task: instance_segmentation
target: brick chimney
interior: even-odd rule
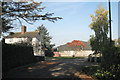
[[[26,31],[26,26],[23,25],[21,29],[21,34],[24,34]]]

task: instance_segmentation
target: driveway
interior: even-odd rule
[[[78,78],[75,75],[76,72],[80,71],[80,67],[94,65],[98,64],[96,63],[86,62],[84,58],[79,58],[81,59],[57,59],[59,60],[54,59],[50,59],[45,61],[39,62],[32,64],[20,67],[12,70],[8,72],[4,75],[2,76],[5,78]]]

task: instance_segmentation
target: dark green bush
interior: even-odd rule
[[[120,80],[120,64],[116,64],[118,65],[113,65],[107,70],[103,68],[99,70],[96,71],[98,72],[93,75],[95,75],[97,79],[102,80]]]
[[[101,69],[97,70],[97,74],[96,72],[94,76],[96,76],[97,79],[102,80],[120,80],[120,74],[119,76],[120,72],[120,47],[116,47],[112,46],[114,47],[106,47],[103,52],[102,62],[101,65]]]
[[[54,55],[53,51],[47,50],[45,50],[45,56],[48,57],[53,57]]]
[[[91,76],[97,79],[98,80],[120,80],[120,47],[116,47],[112,46],[114,47],[106,46],[108,47],[105,47],[103,51],[102,62],[101,61],[100,66],[96,66],[84,67],[82,70],[82,71]]]
[[[108,45],[106,45],[103,49],[102,54],[102,58],[101,67],[105,67],[103,68],[107,69],[111,66],[115,64],[116,64],[120,63],[117,61],[119,61],[118,56],[120,58],[117,54],[118,54],[118,50],[117,47],[112,46]]]
[[[24,65],[35,62],[36,61],[33,53],[33,48],[29,46],[18,45],[8,44],[3,43],[2,46],[2,71],[5,72],[13,68]]]

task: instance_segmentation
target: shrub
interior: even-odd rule
[[[2,71],[4,72],[16,67],[24,65],[35,62],[36,61],[33,53],[33,48],[29,46],[15,45],[11,44],[7,44],[3,43],[2,46],[2,66],[3,70]]]
[[[52,51],[48,50],[45,51],[45,56],[49,57],[53,57],[54,55],[54,53]]]
[[[103,68],[99,70],[96,71],[98,72],[93,75],[95,75],[97,79],[104,80],[120,80],[120,74],[119,76],[120,72],[120,64],[116,64],[118,65],[113,65],[107,70],[106,70]]]

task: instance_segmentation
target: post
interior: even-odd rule
[[[110,0],[109,1],[109,22],[110,34],[110,44],[112,44],[112,38],[111,25],[111,9]]]

